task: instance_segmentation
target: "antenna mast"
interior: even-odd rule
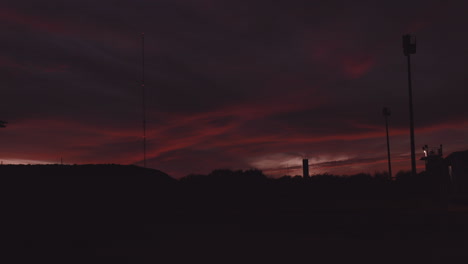
[[[143,140],[143,165],[146,169],[146,112],[145,91],[145,56],[144,58],[145,52],[144,37],[144,33],[142,33],[141,36],[142,44],[141,42],[142,60],[142,79],[141,83],[142,101],[142,110]]]

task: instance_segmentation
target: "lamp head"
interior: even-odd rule
[[[403,36],[403,45],[404,55],[407,56],[410,54],[415,54],[416,52],[416,40],[415,36],[408,34],[404,35]]]

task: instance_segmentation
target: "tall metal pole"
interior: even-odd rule
[[[146,112],[145,91],[145,60],[144,56],[145,52],[144,47],[145,49],[144,42],[144,33],[141,34],[142,40],[142,50],[141,48],[142,54],[142,81],[141,85],[142,99],[142,113],[143,133],[143,165],[146,169]]]
[[[411,159],[412,175],[416,177],[416,165],[415,152],[414,131],[414,126],[413,103],[412,90],[411,69],[411,65],[410,54],[416,54],[416,47],[415,38],[410,35],[403,35],[403,42],[404,54],[407,58],[408,77],[409,99],[410,124]]]
[[[410,132],[411,152],[411,159],[412,175],[415,176],[416,174],[416,166],[415,151],[414,130],[414,124],[413,103],[412,90],[411,69],[411,65],[410,56],[408,53],[407,57],[408,71],[408,79],[409,97],[409,101],[410,121]]]
[[[389,178],[392,179],[391,159],[390,152],[389,136],[388,123],[388,116],[390,116],[390,111],[389,109],[385,107],[383,110],[383,114],[385,118],[386,132],[387,150],[388,162],[388,166]]]

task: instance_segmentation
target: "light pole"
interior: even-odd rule
[[[146,111],[145,90],[145,40],[144,38],[145,36],[143,32],[141,35],[141,52],[142,58],[141,56],[142,62],[141,60],[142,72],[141,88],[142,96],[142,115],[143,135],[143,167],[146,168],[146,145],[147,141],[146,134],[146,126],[147,122],[146,117]]]
[[[388,116],[392,115],[391,114],[390,109],[386,107],[384,107],[382,112],[385,118],[386,132],[387,149],[388,161],[388,169],[390,180],[392,179],[391,161],[390,154],[389,134],[388,125]]]
[[[411,159],[412,175],[416,177],[416,166],[415,153],[414,130],[413,104],[412,93],[411,68],[410,65],[411,63],[410,58],[410,54],[416,54],[416,38],[413,36],[408,34],[403,36],[403,46],[404,54],[407,58],[408,79],[409,97],[409,101],[410,123],[410,131],[411,153]]]

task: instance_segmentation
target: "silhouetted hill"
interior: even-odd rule
[[[4,165],[0,166],[0,183],[4,186],[22,191],[28,190],[29,192],[38,194],[46,192],[59,193],[75,193],[81,196],[92,190],[104,193],[112,193],[121,191],[123,195],[131,190],[134,192],[142,192],[156,189],[160,189],[164,190],[167,186],[172,186],[177,184],[177,180],[173,179],[167,174],[157,170],[143,168],[131,165],[98,164],[100,165]]]
[[[178,181],[158,170],[141,168],[136,166],[116,165],[2,165],[0,169],[0,185],[3,204],[4,221],[19,229],[10,228],[13,234],[34,235],[54,237],[59,236],[81,236],[80,232],[90,232],[109,234],[109,228],[143,219],[151,219],[151,215],[166,215],[164,212],[175,207],[172,202],[175,198]],[[67,231],[59,231],[63,227]]]
[[[123,177],[135,176],[138,177],[153,177],[152,180],[160,181],[161,183],[166,182],[174,182],[177,181],[165,173],[158,170],[140,167],[133,165],[101,164],[73,165],[66,165],[51,164],[47,165],[0,165],[0,174],[2,177],[7,176],[18,176],[35,177],[33,176],[59,177],[63,176],[70,177],[80,176],[81,177],[104,177],[116,179]]]
[[[207,175],[190,175],[178,181],[159,171],[132,166],[110,165],[82,165],[78,166],[36,165],[0,166],[0,178],[4,228],[1,236],[21,254],[32,252],[27,262],[48,251],[70,261],[70,255],[76,263],[126,263],[127,257],[142,258],[152,263],[164,256],[176,263],[187,263],[195,256],[231,255],[240,257],[235,263],[246,262],[249,254],[272,261],[275,255],[286,255],[285,262],[292,256],[310,257],[310,251],[317,260],[326,260],[338,252],[374,254],[377,258],[392,248],[392,258],[388,263],[402,263],[401,258],[408,255],[418,256],[428,250],[440,255],[441,242],[448,235],[459,241],[467,231],[462,228],[467,215],[447,214],[447,207],[441,207],[415,185],[416,179],[411,179],[404,173],[400,173],[396,182],[383,177],[360,174],[345,177],[333,175],[320,175],[305,179],[300,177],[267,178],[260,170],[235,171],[216,170]],[[341,263],[347,260],[346,256],[337,255],[331,263]],[[405,251],[408,245],[412,246],[411,251]]]

